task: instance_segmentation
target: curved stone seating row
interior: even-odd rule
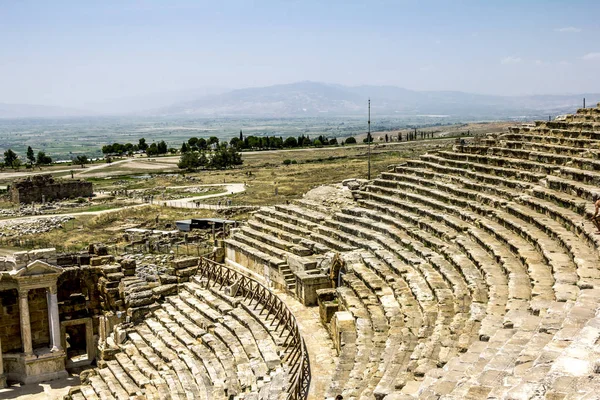
[[[571,288],[562,288],[557,285],[574,285],[576,278],[574,274],[574,265],[570,265],[572,270],[569,270],[568,257],[564,252],[555,251],[556,242],[534,226],[524,224],[522,221],[499,209],[497,199],[490,199],[492,195],[483,195],[477,192],[436,181],[435,189],[396,180],[392,181],[378,181],[374,182],[394,186],[438,199],[456,206],[470,209],[466,213],[474,212],[485,218],[480,218],[478,223],[493,233],[514,249],[516,254],[528,265],[529,273],[535,281],[533,296],[543,296],[548,294],[548,288],[554,284],[557,297],[563,300],[573,296]],[[481,196],[487,196],[493,208],[482,204]],[[551,269],[545,268],[544,265],[549,265]],[[472,201],[469,196],[476,196]],[[514,231],[514,235],[510,234],[510,230]],[[522,238],[515,236],[520,234]]]
[[[585,149],[589,149],[593,152],[595,150],[600,149],[600,144],[597,140],[582,138],[573,138],[561,136],[553,136],[542,134],[542,132],[533,131],[527,132],[529,133],[520,132],[520,128],[516,128],[516,132],[507,133],[499,135],[497,139],[490,139],[495,144],[502,140],[509,141],[513,143],[522,143],[522,146],[532,145],[555,146],[565,145],[574,149],[578,148]]]
[[[259,315],[237,298],[231,298],[214,288],[205,288],[197,278],[193,277],[191,282],[181,285],[179,295],[167,297],[164,303],[140,324],[127,329],[127,338],[120,346],[113,360],[104,362],[102,367],[92,371],[91,376],[83,380],[84,384],[69,395],[73,399],[128,399],[132,398],[165,399],[228,399],[233,398],[278,399],[285,398],[288,381],[288,367],[282,360],[286,348],[281,338],[273,336],[265,326]]]
[[[563,156],[588,158],[595,159],[600,159],[600,149],[597,147],[599,143],[590,140],[588,143],[578,146],[573,146],[575,143],[564,140],[558,144],[553,144],[534,142],[528,142],[524,140],[525,138],[521,137],[520,140],[511,140],[500,136],[501,144],[504,145],[507,149],[520,150],[527,150],[533,152],[546,153],[550,153]],[[595,149],[591,147],[596,147]]]

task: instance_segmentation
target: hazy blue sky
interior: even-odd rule
[[[206,87],[236,88],[308,80],[355,85],[366,84],[393,85],[420,90],[455,90],[494,94],[530,94],[600,92],[600,1],[522,1],[500,0],[462,1],[339,1],[335,0],[271,1],[90,1],[32,1],[0,0],[0,102],[78,106],[87,102],[125,96]]]

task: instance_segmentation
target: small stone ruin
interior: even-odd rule
[[[93,183],[82,180],[68,179],[55,179],[51,174],[44,174],[42,175],[36,175],[17,181],[10,185],[9,191],[12,202],[18,204],[42,203],[57,200],[82,197],[84,198],[93,196]]]

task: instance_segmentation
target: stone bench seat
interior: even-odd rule
[[[257,253],[267,254],[270,258],[281,260],[287,265],[287,258],[290,254],[285,251],[271,245],[269,243],[258,240],[251,236],[246,235],[245,232],[240,230],[232,236],[233,240],[246,245],[254,249],[256,249]]]
[[[220,323],[223,317],[223,315],[218,311],[199,299],[193,294],[186,290],[184,290],[179,292],[179,299],[183,300],[185,303],[205,317],[207,319],[213,323]]]
[[[519,254],[522,260],[526,260],[530,268],[530,273],[535,274],[534,279],[538,285],[538,295],[547,292],[546,288],[548,284],[552,284],[553,277],[544,273],[543,264],[550,263],[554,271],[564,271],[564,263],[569,263],[570,257],[564,252],[557,251],[555,241],[546,235],[543,231],[497,208],[487,208],[477,203],[467,205],[484,216],[493,216],[501,226],[493,227],[480,221],[480,224],[502,240]],[[452,204],[464,207],[465,203],[453,196],[458,194],[465,196],[469,195],[469,190],[452,188],[453,194],[442,194],[434,190],[406,183],[396,182],[397,186],[415,191],[423,195],[428,195],[437,198],[442,198],[446,201],[450,200]],[[573,278],[559,276],[556,288],[560,290],[560,298],[572,298],[569,288],[565,286],[573,285]],[[505,226],[527,239],[528,245],[518,236],[510,235]],[[533,245],[538,248],[542,258],[535,255],[535,249],[527,249]],[[450,186],[438,182],[438,188],[445,189]],[[571,276],[574,271],[574,265],[571,265]],[[521,244],[517,245],[520,240]]]
[[[483,210],[484,215],[494,214],[498,221],[504,225],[512,226],[514,231],[518,232],[538,248],[544,257],[544,261],[549,262],[555,272],[554,277],[559,285],[575,285],[576,280],[575,267],[571,262],[570,269],[564,265],[569,263],[564,257],[574,258],[570,252],[573,247],[578,248],[577,244],[573,242],[573,236],[567,233],[564,228],[554,221],[532,210],[516,204],[511,203],[504,205],[509,213],[499,210]],[[471,198],[480,198],[478,192],[438,182],[437,188],[448,191],[454,195]],[[491,204],[499,204],[503,200],[490,195],[485,195]],[[558,252],[555,248],[555,240],[563,245],[565,252]],[[513,214],[530,225],[526,226],[511,217]],[[563,292],[570,288],[563,287]],[[476,209],[477,206],[470,206]],[[542,221],[547,222],[542,225]]]
[[[164,370],[169,362],[177,358],[177,355],[160,341],[156,341],[150,329],[145,325],[141,325],[136,327],[134,331],[128,333],[128,336],[139,352],[156,370]]]
[[[595,113],[579,113],[575,114],[574,114],[567,117],[567,121],[572,122],[581,122],[596,123],[600,123],[600,115],[599,115]],[[583,111],[587,110],[591,110],[593,111],[595,109],[583,109],[585,110],[580,110]]]
[[[429,283],[435,287],[440,288],[452,287],[457,298],[467,295],[468,291],[465,282],[462,278],[449,264],[446,260],[433,254],[426,253],[427,258],[432,267],[428,268],[428,263],[421,263],[420,267],[424,269],[423,275],[427,277]],[[388,238],[380,236],[386,231],[391,238],[413,249],[418,249],[423,245],[396,228],[381,224],[378,229],[375,222],[366,218],[357,217],[347,214],[337,213],[335,217],[344,223],[338,225],[343,228],[350,224],[354,224],[358,225],[362,228],[361,235],[365,235],[372,240],[380,242]],[[447,285],[437,286],[433,283],[441,281],[447,282]],[[423,249],[414,251],[418,254],[423,254]],[[391,248],[394,246],[388,244],[386,248]],[[440,271],[437,277],[435,271]],[[435,269],[434,265],[439,267]]]
[[[175,307],[170,303],[167,302],[162,304],[161,311],[165,313],[175,322],[182,328],[183,328],[191,338],[196,339],[204,335],[207,331],[200,326],[206,326],[207,324],[197,324],[189,319],[194,317],[197,313],[193,313],[193,315],[183,314]]]
[[[471,154],[462,152],[444,151],[436,152],[436,156],[457,162],[469,163],[468,165],[475,165],[489,166],[501,168],[505,171],[510,170],[514,172],[521,170],[546,175],[551,174],[559,168],[559,166],[534,161],[530,161],[520,158],[501,156],[482,154]],[[428,154],[421,157],[427,159]],[[469,146],[465,147],[467,150]],[[518,152],[516,150],[512,152]]]
[[[106,363],[107,367],[114,376],[119,383],[122,388],[124,389],[128,396],[133,396],[137,394],[141,394],[142,391],[130,376],[122,367],[119,362],[115,360],[111,360]]]
[[[312,255],[312,251],[310,249],[299,244],[292,243],[285,240],[279,238],[268,233],[263,230],[257,230],[252,226],[248,225],[241,228],[241,232],[245,235],[255,239],[263,241],[271,246],[275,247],[281,250],[281,251],[291,253],[298,256],[308,256]]]
[[[165,299],[167,304],[163,305],[163,309],[171,315],[176,316],[181,315],[186,317],[196,325],[198,329],[193,329],[198,336],[199,337],[214,328],[214,322],[191,306],[179,296],[170,296]],[[178,323],[185,323],[185,319],[178,319]],[[172,309],[178,312],[176,313],[172,313]],[[189,334],[193,336],[191,332]]]
[[[245,389],[239,379],[238,370],[234,362],[235,359],[230,348],[218,339],[216,335],[208,333],[202,337],[202,341],[205,346],[210,349],[210,350],[221,364],[225,373],[228,391],[231,390],[232,393],[239,393]],[[245,379],[247,378],[242,371],[240,374]],[[216,329],[218,325],[214,328]]]
[[[269,222],[276,224],[279,228],[295,234],[308,237],[317,224],[308,220],[287,212],[282,212],[272,208],[262,208],[259,217],[266,215],[270,218]]]
[[[354,359],[354,365],[347,379],[341,392],[344,397],[354,397],[359,398],[360,396],[370,383],[370,379],[377,369],[379,360],[382,352],[385,347],[385,334],[382,332],[375,332],[372,323],[371,317],[377,317],[377,315],[371,316],[370,311],[364,303],[374,304],[373,311],[377,307],[375,298],[368,301],[368,289],[364,288],[362,296],[367,297],[361,300],[353,288],[352,285],[358,286],[358,279],[349,274],[346,274],[342,277],[349,287],[341,287],[337,289],[340,300],[346,309],[351,312],[355,319],[356,335],[356,353]],[[380,323],[384,325],[379,328],[387,330],[387,324],[382,321],[383,313],[380,309],[379,315]]]
[[[567,123],[561,127],[553,127],[551,128],[546,126],[528,127],[513,127],[509,128],[509,132],[516,134],[532,134],[564,138],[578,139],[599,140],[600,138],[600,132],[596,132],[592,129],[580,127],[578,128],[570,127]]]
[[[208,305],[212,308],[216,310],[221,314],[228,314],[234,307],[228,302],[224,300],[219,296],[215,295],[211,290],[205,288],[193,279],[191,281],[183,283],[182,285],[184,289]]]
[[[393,172],[397,173],[412,174],[427,174],[432,172],[450,175],[462,176],[477,182],[485,183],[501,187],[505,187],[518,190],[531,187],[533,184],[522,179],[514,179],[496,175],[453,166],[443,165],[433,161],[415,160],[409,160],[406,165],[396,166]],[[536,181],[543,178],[541,175],[536,177]],[[440,158],[439,161],[443,163],[445,159]]]
[[[186,364],[182,360],[178,359],[172,361],[171,366],[181,385],[185,399],[202,399],[200,398],[209,399],[206,387],[204,387],[202,379],[198,379],[198,376],[193,376]]]
[[[282,266],[287,265],[287,262],[281,258],[275,257],[251,246],[246,243],[249,239],[242,242],[235,239],[229,238],[224,240],[227,246],[233,248],[237,251],[239,251],[246,255],[246,256],[258,259],[261,262],[275,269],[278,269]]]
[[[246,353],[244,348],[239,341],[237,337],[232,334],[229,330],[222,325],[217,325],[214,330],[213,334],[223,343],[229,348],[233,357],[234,364],[237,370],[238,378],[242,390],[251,389],[256,386],[257,379],[251,367],[251,362]]]
[[[92,386],[88,385],[84,385],[79,388],[80,394],[83,397],[78,397],[78,400],[82,398],[88,400],[98,400],[100,399]],[[77,398],[73,397],[72,399],[74,400]]]
[[[570,231],[579,236],[583,235],[586,239],[589,246],[600,248],[600,239],[596,233],[597,229],[589,219],[593,212],[592,206],[588,203],[577,197],[557,192],[543,188],[535,188],[531,190],[532,196],[524,196],[518,201],[538,211],[551,217],[560,223]]]
[[[600,263],[597,252],[595,247],[590,247],[587,243],[567,229],[559,222],[550,217],[543,215],[541,218],[537,215],[532,215],[531,208],[520,205],[510,205],[507,209],[511,214],[518,215],[520,219],[527,220],[562,244],[568,255],[577,268],[577,271],[589,271],[595,269]],[[554,274],[557,282],[570,283],[571,285],[586,283],[581,281],[582,273],[578,277],[575,271],[563,271],[561,272],[555,271]],[[570,263],[562,262],[563,267]],[[566,276],[558,277],[561,273]]]
[[[164,326],[157,318],[147,318],[144,322],[154,337],[152,340],[157,340],[154,338],[159,338],[158,343],[162,342],[167,348],[173,351],[175,355],[171,360],[178,359],[177,355],[187,352],[187,346],[194,344],[197,341],[193,340],[190,342],[185,340],[185,336],[181,338],[181,341],[170,332],[168,328]],[[143,336],[145,340],[151,336]],[[152,343],[158,347],[159,344]]]
[[[98,373],[98,375],[91,376],[88,380],[92,388],[99,398],[104,399],[116,399],[116,396],[114,395],[109,387],[102,377]],[[123,392],[127,399],[129,398],[123,390]]]
[[[296,205],[276,205],[275,208],[278,211],[296,216],[309,221],[315,224],[319,224],[329,216],[326,214]]]
[[[160,308],[153,312],[154,316],[159,323],[172,335],[176,338],[185,346],[190,346],[197,343],[199,336],[195,338],[192,336],[175,321],[171,317],[164,309]]]
[[[464,188],[471,190],[476,188],[487,193],[494,193],[495,195],[502,196],[507,200],[515,200],[519,203],[523,203],[527,205],[531,205],[534,210],[544,213],[549,213],[576,232],[583,231],[585,235],[591,243],[600,242],[600,238],[593,234],[594,230],[593,224],[588,221],[584,221],[582,230],[582,224],[579,218],[572,212],[561,207],[555,206],[550,203],[541,201],[525,196],[521,194],[508,192],[486,184],[476,184],[466,178],[442,174],[433,173],[437,179],[434,184],[431,180],[426,180],[418,178],[412,178],[408,175],[395,173],[395,174],[384,173],[381,177],[388,178],[393,178],[399,181],[408,181],[415,184],[444,187],[440,182],[449,181],[455,182],[464,186]],[[555,192],[546,189],[542,187],[532,187],[530,191],[553,196],[559,202],[576,209],[580,209],[585,206],[581,199],[571,197],[571,199],[558,199]],[[475,191],[466,191],[460,187],[453,190],[453,193],[460,193],[471,194],[470,198],[478,198],[491,197],[487,195],[480,195]],[[538,225],[541,230],[547,229],[548,225],[540,225],[539,219],[528,220]],[[564,247],[568,249],[569,245],[564,243]],[[500,200],[491,200],[497,204]],[[565,214],[570,217],[572,218],[565,218]],[[551,232],[546,232],[552,236]]]
[[[98,376],[100,376],[106,385],[110,393],[115,399],[120,400],[129,400],[130,395],[121,384],[119,380],[112,372],[109,367],[98,369]]]
[[[121,367],[139,388],[145,388],[146,385],[150,384],[150,380],[134,363],[125,352],[120,352],[115,355],[115,359]],[[156,371],[154,369],[153,373]]]
[[[578,131],[600,132],[600,123],[591,122],[575,121],[567,122],[569,121],[552,120],[554,121],[536,121],[535,123],[537,129],[542,129],[546,128],[551,130],[556,129],[566,130],[575,133]]]
[[[374,224],[364,218],[357,218],[353,220],[366,227],[370,227],[383,233],[387,232],[404,243],[418,241],[424,242],[426,246],[436,251],[440,255],[428,258],[439,271],[443,273],[447,281],[455,288],[460,288],[464,291],[468,286],[473,302],[487,302],[487,291],[481,275],[475,266],[467,259],[451,244],[438,238],[427,231],[405,222],[401,219],[388,216],[377,212],[373,212],[367,208],[355,208],[353,209],[345,209],[344,212],[355,217],[366,215],[378,223]],[[456,237],[456,233],[445,232],[451,236]],[[405,235],[411,236],[412,241],[408,239]],[[417,244],[410,244],[413,248]]]
[[[297,235],[281,229],[266,222],[265,220],[270,219],[269,217],[261,218],[262,217],[254,214],[254,219],[248,221],[248,226],[257,231],[268,234],[283,241],[297,245],[309,251],[308,255],[315,253],[319,254],[325,253],[330,249],[305,237]]]
[[[553,154],[564,157],[568,157],[587,158],[595,160],[600,159],[600,141],[590,141],[593,143],[587,143],[583,146],[572,146],[572,144],[577,144],[577,142],[573,143],[568,141],[567,139],[563,139],[563,143],[559,144],[542,143],[536,142],[518,141],[508,140],[502,141],[502,145],[508,149],[529,151],[530,152],[544,154]]]
[[[371,250],[391,268],[397,274],[401,276],[408,282],[416,298],[418,298],[420,303],[429,304],[437,299],[436,289],[447,288],[444,280],[434,271],[432,267],[428,267],[427,271],[432,273],[432,279],[428,280],[422,273],[420,267],[424,264],[423,260],[411,251],[404,248],[392,239],[378,234],[369,234],[366,229],[362,229],[361,234],[369,235],[372,240]],[[364,240],[355,235],[358,228],[352,226],[348,224],[337,223],[338,228],[345,233],[346,240],[359,246]]]
[[[492,228],[489,223],[481,228],[493,229],[489,231],[492,237],[496,236],[504,244],[497,246],[495,241],[490,244],[483,241],[478,242],[483,246],[489,249],[490,252],[497,255],[500,261],[509,261],[502,264],[513,269],[517,268],[516,272],[515,279],[521,279],[521,283],[513,286],[515,290],[515,294],[527,290],[527,286],[523,286],[522,277],[528,277],[527,281],[536,282],[528,276],[527,272],[520,272],[519,266],[520,262],[514,263],[514,258],[506,259],[502,253],[508,250],[519,258],[518,252],[521,247],[523,255],[529,256],[523,259],[527,259],[537,254],[530,244],[522,239],[517,239],[510,235],[506,229],[496,224],[499,230],[507,233],[501,235]],[[440,210],[445,213],[453,214],[458,216],[465,221],[475,226],[475,220],[481,225],[481,218],[477,215],[463,209],[443,203],[438,200],[434,200],[431,195],[427,196],[409,193],[405,191],[375,186],[370,186],[368,192],[371,197],[371,192],[381,193],[383,198],[391,199],[392,202],[394,197],[402,198],[424,204],[429,208]],[[514,244],[515,239],[520,243],[518,246]],[[508,248],[504,246],[509,243],[513,245]],[[525,253],[525,249],[531,249]]]
[[[523,169],[519,169],[500,167],[492,165],[466,161],[459,161],[434,155],[427,154],[420,156],[421,160],[435,164],[483,173],[487,175],[494,175],[505,178],[520,179],[526,182],[536,183],[545,178],[546,174],[531,171]],[[409,161],[408,165],[415,165]]]
[[[339,251],[351,251],[356,248],[349,246],[343,241],[331,238],[321,233],[324,228],[323,226],[304,218],[298,207],[294,207],[297,212],[287,212],[289,213],[281,212],[272,212],[270,216],[276,216],[289,224],[294,224],[308,230],[307,238],[329,249],[333,249]],[[283,209],[289,211],[289,209]]]
[[[570,195],[579,197],[590,202],[593,201],[594,195],[600,195],[600,191],[596,185],[592,185],[581,182],[565,177],[551,176],[547,176],[546,180],[547,184],[546,186],[550,189],[565,193]],[[593,212],[593,206],[590,204],[586,210],[586,214],[591,216]]]
[[[600,149],[600,140],[581,138],[573,138],[561,136],[553,136],[534,131],[530,133],[508,133],[497,136],[499,141],[508,141],[516,143],[521,143],[524,145],[540,145],[557,146],[564,145],[572,148],[591,149]]]
[[[458,233],[453,235],[458,247],[463,250],[464,257],[467,257],[485,278],[489,293],[488,310],[485,319],[492,315],[503,315],[508,295],[507,276],[500,265],[482,248],[476,243],[466,236],[457,237]],[[399,219],[407,216],[410,212],[405,209],[400,209],[388,204],[384,205],[375,201],[369,200],[359,200],[359,203],[367,208],[379,210],[381,215],[388,214]],[[500,324],[497,319],[494,323],[482,321],[482,330],[490,323],[489,330],[496,329]],[[461,257],[455,261],[455,265],[466,265],[466,261]],[[421,216],[419,219],[422,224],[428,223]],[[453,222],[453,224],[461,223],[463,222]],[[457,257],[455,254],[450,257]],[[489,238],[490,241],[494,240]]]
[[[230,316],[235,319],[251,333],[257,348],[269,371],[273,371],[281,366],[281,359],[278,354],[278,347],[271,335],[258,320],[257,320],[243,308],[239,307],[230,312]],[[255,358],[259,355],[253,349],[251,354],[253,354]],[[244,343],[244,345],[248,345],[248,343]]]

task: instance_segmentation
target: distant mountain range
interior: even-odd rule
[[[89,112],[58,107],[0,104],[0,118],[53,117],[114,114],[144,116],[185,117],[290,117],[365,116],[367,107],[367,99],[371,98],[373,115],[388,116],[447,115],[462,118],[498,119],[571,113],[581,106],[584,96],[590,106],[600,101],[600,93],[564,95],[503,96],[474,94],[454,91],[415,91],[392,86],[347,86],[314,82],[300,82],[296,83],[233,90],[222,92],[215,90],[192,90],[178,94],[142,96],[83,105]],[[196,92],[199,96],[191,100]],[[175,102],[178,98],[187,100]]]
[[[203,116],[270,117],[274,116],[289,117],[334,115],[339,116],[365,115],[367,110],[367,99],[371,97],[373,114],[380,116],[449,115],[463,117],[478,117],[501,118],[531,115],[553,115],[571,112],[582,105],[584,96],[590,105],[600,101],[600,94],[513,96],[499,96],[474,94],[452,91],[414,91],[392,86],[347,86],[310,82],[297,83],[235,90],[218,95],[206,96],[193,101],[181,103],[153,111],[153,114],[169,116],[178,115]]]

